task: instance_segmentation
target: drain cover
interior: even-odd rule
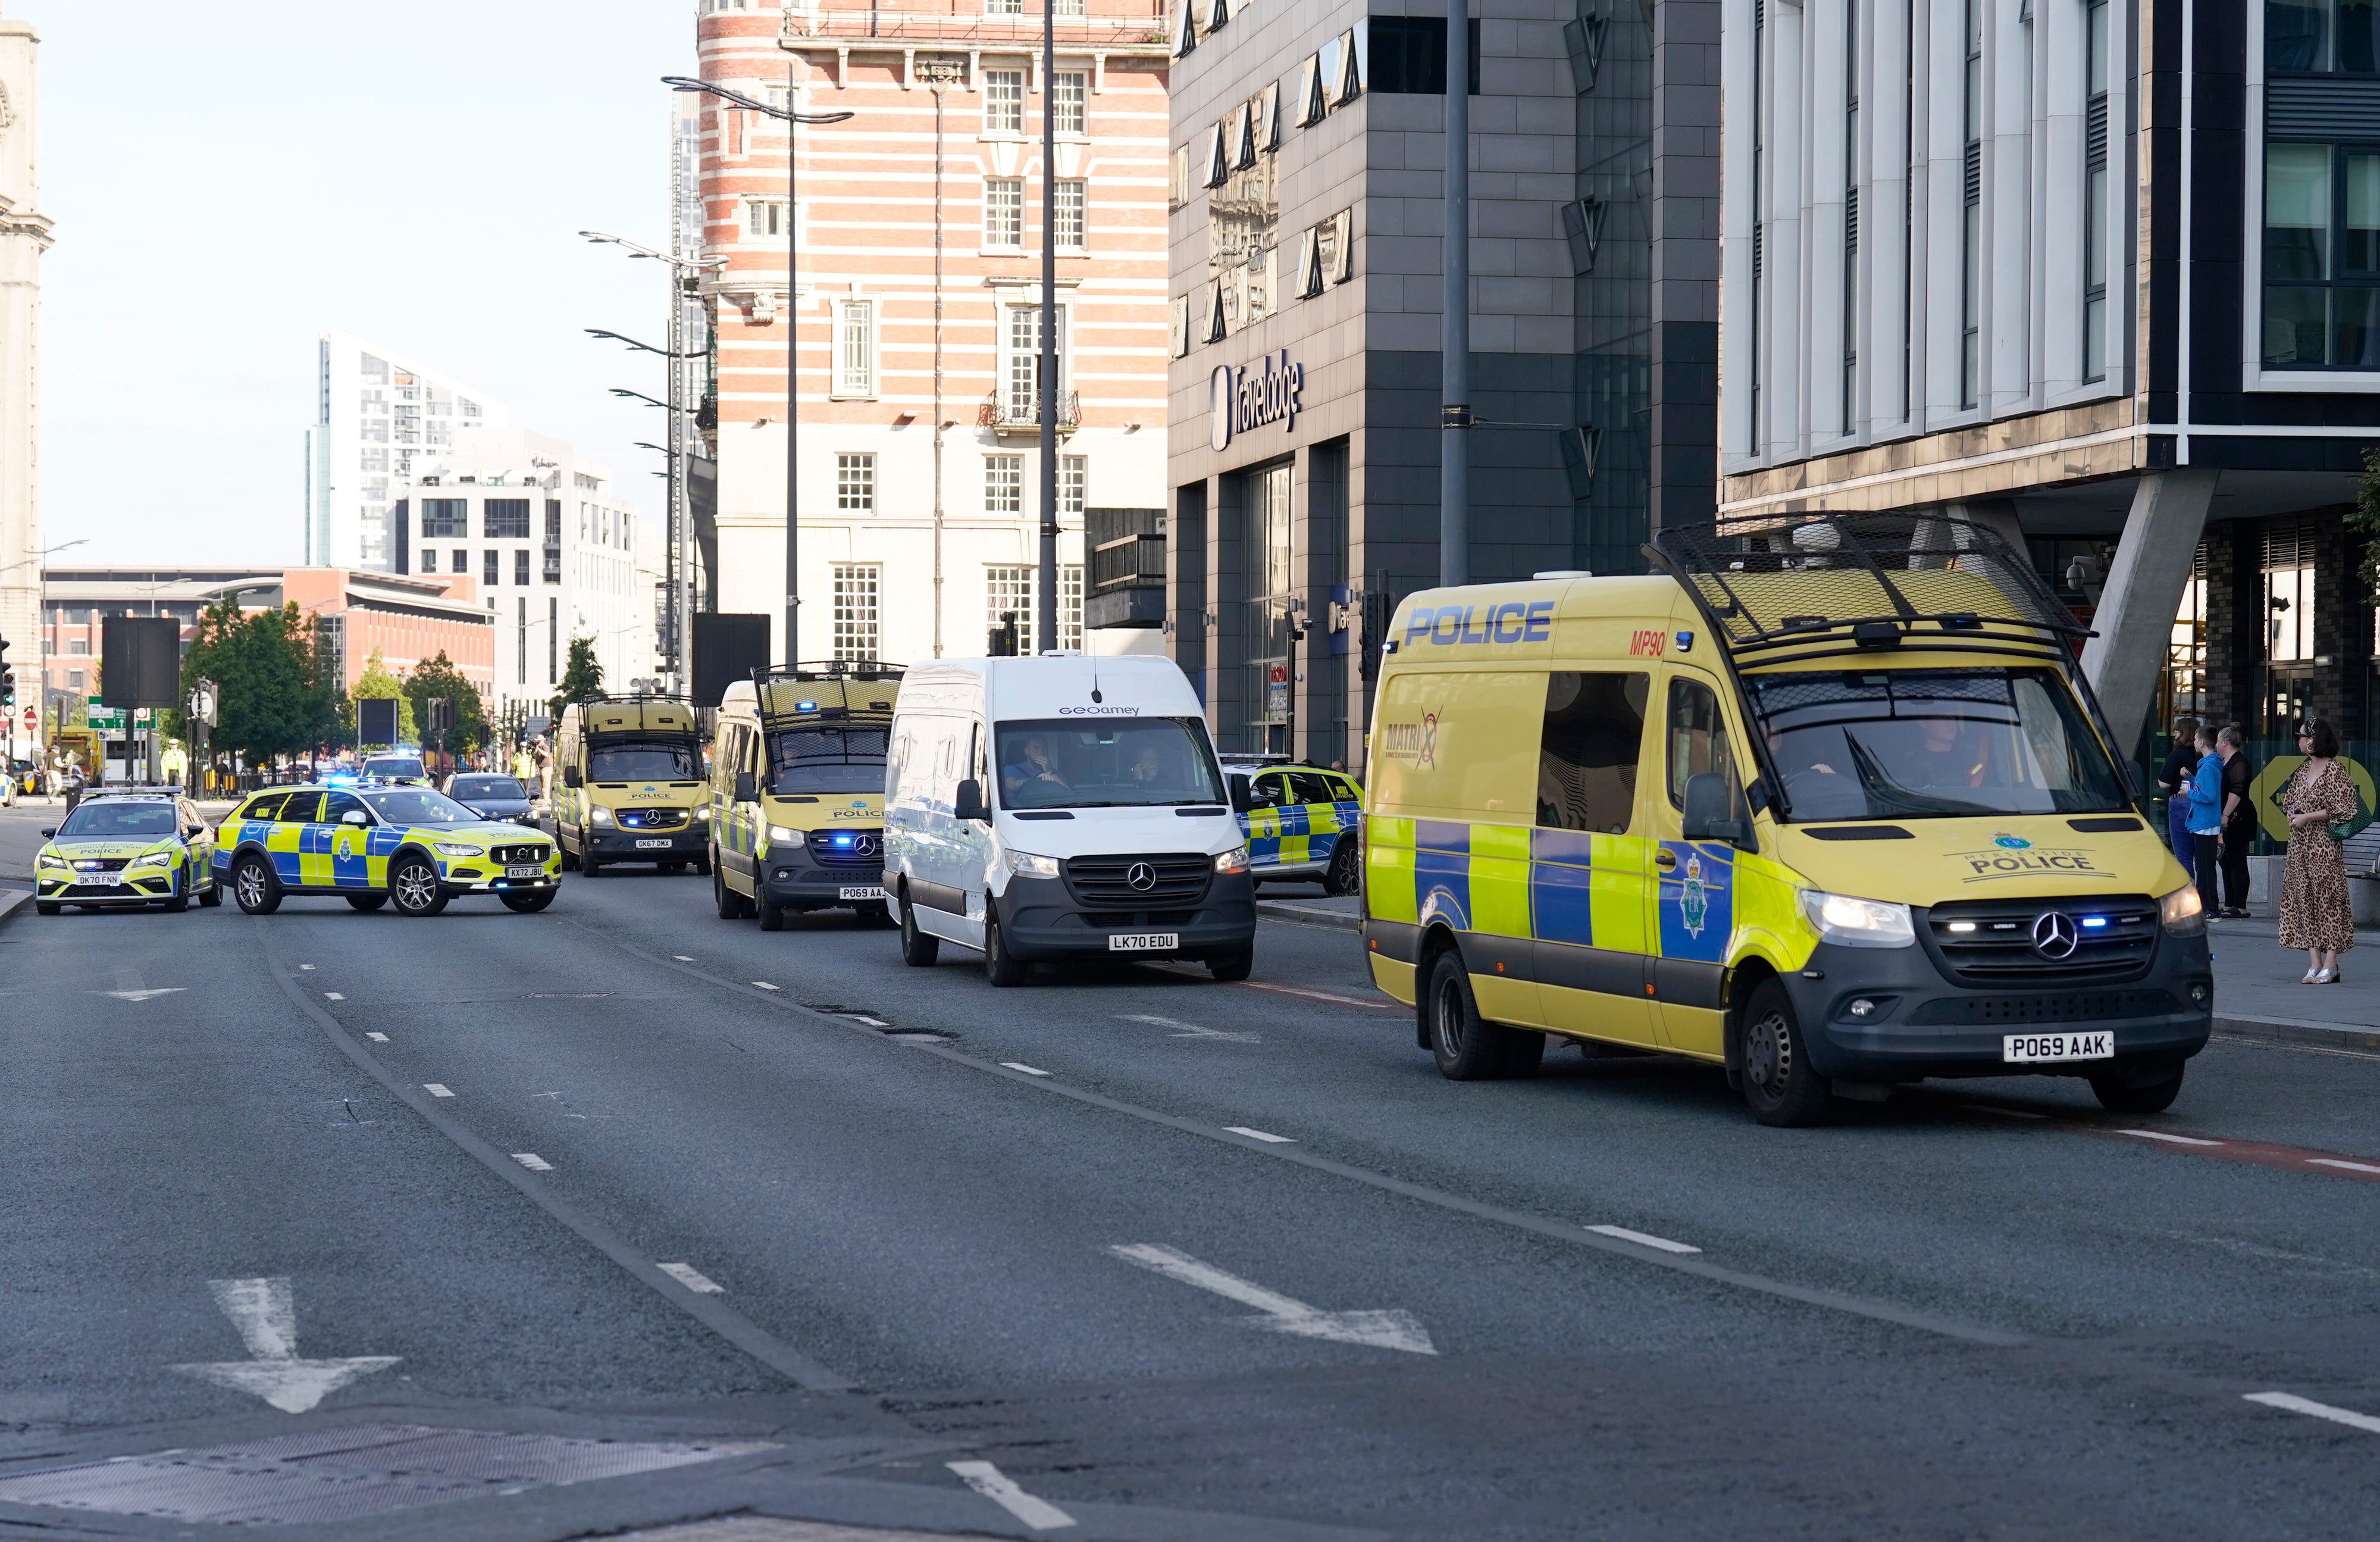
[[[387,1425],[370,1425],[197,1450],[176,1450],[0,1479],[0,1500],[21,1504],[231,1524],[318,1524],[461,1500],[683,1466],[771,1449],[764,1443],[658,1444]]]

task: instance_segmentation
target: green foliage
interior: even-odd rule
[[[403,745],[417,745],[419,737],[413,702],[407,695],[403,682],[387,668],[381,650],[375,648],[367,658],[366,666],[350,693],[351,699],[343,722],[350,736],[358,733],[358,715],[352,703],[365,699],[396,699],[399,703],[398,738]]]
[[[2368,449],[2364,455],[2364,470],[2356,504],[2344,519],[2348,529],[2364,538],[2359,568],[2360,578],[2367,596],[2380,599],[2380,449]]]
[[[569,643],[565,669],[559,689],[549,704],[549,715],[558,723],[567,705],[601,694],[603,687],[602,670],[594,654],[594,640],[590,638],[572,638]]]
[[[488,742],[490,728],[484,714],[484,704],[476,687],[456,670],[443,649],[432,660],[421,663],[404,679],[404,692],[412,721],[422,725],[426,734],[429,720],[428,700],[442,698],[452,703],[452,725],[443,747],[455,753],[468,752]]]
[[[208,735],[211,751],[244,753],[251,763],[322,747],[338,737],[340,687],[318,622],[303,616],[293,602],[274,610],[241,611],[234,595],[203,612],[182,667],[183,697],[202,676],[217,682],[219,723]],[[182,712],[176,709],[164,714],[168,735],[188,737]]]

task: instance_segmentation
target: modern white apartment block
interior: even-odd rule
[[[697,18],[701,76],[760,100],[854,115],[847,123],[797,129],[798,205],[788,223],[786,130],[778,121],[706,99],[700,121],[708,253],[727,262],[703,281],[716,334],[715,516],[696,500],[707,592],[719,611],[783,615],[787,334],[799,337],[800,658],[873,656],[894,662],[979,653],[1002,613],[1018,613],[1024,647],[1158,648],[1156,627],[1084,633],[1082,528],[1086,505],[1161,510],[1165,503],[1167,43],[1153,0],[1057,0],[1055,77],[1039,66],[1040,2],[907,11],[845,0],[705,2]],[[1040,504],[1037,386],[1044,186],[1055,180],[1062,512],[1060,637],[1032,637]],[[1055,164],[1041,157],[1042,104],[1053,94],[1058,117]],[[799,282],[787,304],[787,243],[798,225]]]
[[[591,637],[607,685],[621,688],[653,673],[653,594],[650,576],[640,570],[645,542],[635,510],[614,489],[608,468],[577,456],[566,443],[518,428],[484,426],[455,431],[433,456],[424,448],[410,477],[391,486],[392,566],[397,574],[471,577],[494,625],[494,711],[519,698],[540,716],[562,678],[571,640]]]
[[[317,419],[306,437],[305,563],[310,565],[395,571],[397,532],[392,519],[393,503],[421,465],[448,452],[461,429],[504,425],[507,411],[482,394],[404,355],[337,329],[324,333],[319,341]]]
[[[38,334],[41,255],[51,243],[51,221],[37,209],[39,187],[35,133],[36,33],[25,20],[0,19],[0,637],[13,643],[27,701],[39,700],[31,684],[40,674],[39,605],[41,584],[38,464]]]

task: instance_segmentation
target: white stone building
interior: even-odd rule
[[[495,625],[493,713],[516,698],[540,716],[562,676],[572,639],[591,637],[608,687],[653,674],[653,589],[639,566],[645,542],[634,507],[617,492],[608,468],[577,456],[566,443],[517,427],[458,428],[435,455],[421,454],[409,479],[391,481],[392,571],[409,575],[469,575]]]
[[[395,531],[390,518],[393,497],[425,464],[450,450],[460,429],[506,424],[506,409],[480,393],[401,354],[335,329],[322,334],[319,345],[317,420],[308,431],[304,560],[310,565],[395,571]]]
[[[18,668],[22,703],[38,703],[42,671],[39,624],[41,582],[38,468],[38,336],[40,258],[51,241],[50,221],[37,210],[38,184],[35,130],[35,31],[26,21],[0,19],[0,637],[13,645],[10,662]],[[21,707],[10,719],[9,729],[19,749],[27,738]]]

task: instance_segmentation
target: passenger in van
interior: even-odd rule
[[[1037,734],[1027,737],[1023,747],[1022,759],[1004,767],[1002,773],[1004,792],[1012,797],[1032,782],[1046,782],[1062,788],[1072,788],[1072,783],[1059,769],[1051,757],[1045,737]]]

